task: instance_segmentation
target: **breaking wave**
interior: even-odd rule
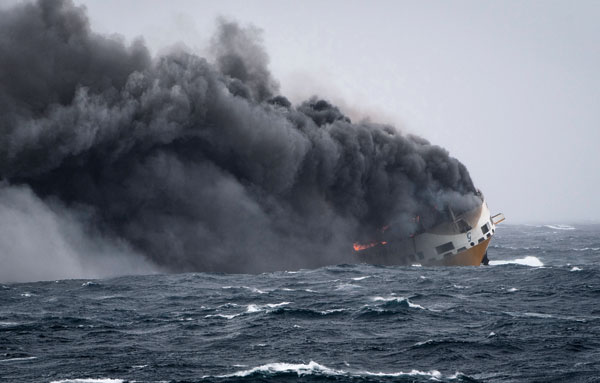
[[[95,383],[166,382],[173,383],[310,382],[378,383],[389,382],[519,382],[523,381],[590,382],[598,378],[600,315],[597,303],[600,296],[598,253],[574,251],[568,248],[599,247],[600,225],[554,233],[538,227],[508,227],[493,240],[505,247],[543,246],[537,251],[488,250],[492,262],[503,258],[509,265],[472,268],[422,267],[383,267],[367,265],[338,266],[287,273],[281,272],[254,274],[201,273],[139,276],[106,279],[90,283],[85,279],[0,285],[0,382],[75,382]],[[335,290],[340,283],[362,284],[361,289]],[[537,258],[545,267],[521,266],[513,263],[538,265]]]
[[[412,302],[407,298],[403,297],[380,297],[378,296],[371,299],[375,302],[385,302],[384,306],[393,306],[398,305],[402,307],[416,308],[423,310],[428,310],[420,305],[416,304]]]
[[[555,230],[576,230],[576,228],[572,226],[568,225],[564,225],[558,224],[556,225],[543,225],[544,227]]]
[[[216,376],[220,378],[245,377],[254,376],[273,376],[294,374],[298,376],[313,375],[341,377],[424,377],[436,380],[443,378],[443,375],[438,370],[422,371],[414,369],[408,372],[398,371],[400,372],[374,372],[363,370],[347,370],[330,368],[313,361],[311,361],[305,364],[301,363],[285,363],[277,362],[265,364],[260,366],[226,375]],[[460,376],[465,376],[461,373],[457,372],[455,374],[445,377],[449,379],[454,379]]]
[[[514,264],[535,267],[543,267],[544,265],[541,260],[537,257],[533,256],[525,256],[527,257],[510,260],[492,260],[488,263],[491,265],[501,265]]]

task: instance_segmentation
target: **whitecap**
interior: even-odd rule
[[[363,287],[361,286],[347,283],[343,283],[338,285],[335,287],[335,290],[341,291],[354,289]]]
[[[247,308],[246,312],[249,313],[254,313],[262,311],[266,311],[267,308],[271,309],[280,307],[285,306],[291,304],[291,302],[283,302],[274,304],[271,303],[263,305],[251,304],[247,306]]]
[[[353,377],[362,377],[366,376],[375,377],[389,377],[416,376],[429,377],[434,380],[442,379],[443,375],[437,370],[427,371],[422,371],[414,369],[408,372],[398,371],[400,372],[373,372],[365,370],[342,370],[330,368],[313,361],[305,364],[301,363],[283,363],[279,362],[269,363],[260,366],[226,375],[217,376],[217,378],[246,377],[258,373],[267,374],[288,373],[286,374],[294,373],[299,376],[310,375],[342,376]],[[464,375],[457,371],[455,374],[449,377],[451,379]],[[209,376],[205,376],[202,378],[209,378]]]
[[[343,309],[330,309],[328,310],[320,311],[318,312],[322,315],[325,315],[333,313],[344,312],[347,310]]]
[[[466,289],[470,288],[470,286],[466,286],[462,285],[453,284],[453,287],[457,289]]]
[[[31,357],[22,357],[16,358],[4,359],[0,360],[0,363],[7,362],[21,361],[37,359],[37,357],[33,356]]]
[[[242,314],[210,314],[208,315],[207,315],[203,318],[217,318],[232,319],[241,315]]]
[[[390,377],[413,376],[427,376],[435,380],[442,378],[442,374],[438,371],[434,370],[427,372],[413,369],[409,372],[395,372],[391,373],[381,372],[359,371],[351,375],[365,376]],[[462,374],[457,372],[456,374]]]
[[[236,377],[245,377],[257,373],[295,373],[300,376],[305,375],[310,375],[316,373],[320,373],[330,375],[341,375],[345,373],[340,370],[334,370],[319,364],[311,360],[308,364],[303,364],[281,363],[276,362],[263,365],[231,374],[219,376],[219,378]]]
[[[0,327],[6,327],[15,326],[19,324],[20,323],[14,322],[0,321]]]
[[[491,265],[499,265],[516,264],[534,267],[543,267],[544,265],[540,260],[540,259],[534,256],[525,256],[527,257],[510,260],[492,260],[488,263]]]
[[[300,290],[289,288],[281,288],[282,291],[286,291],[290,292],[301,291],[313,293],[316,293],[316,291],[309,289],[304,289]]]
[[[549,228],[555,230],[575,230],[575,227],[568,225],[556,224],[558,225],[543,225],[544,227]]]
[[[352,278],[352,280],[357,281],[363,280],[372,277],[370,276],[365,276],[361,277],[358,277]]]
[[[31,297],[32,295],[33,294],[27,292],[25,293],[19,294],[23,297]]]
[[[420,264],[413,264],[410,266],[415,267],[422,267],[422,265]]]
[[[415,343],[413,346],[418,347],[425,345],[432,344],[434,341],[432,339],[428,339],[428,340]]]
[[[513,287],[513,288],[508,289],[507,291],[510,292],[514,292],[518,291],[518,289]]]
[[[411,302],[408,298],[402,297],[373,297],[372,300],[374,301],[378,301],[389,302],[394,301],[399,303],[406,302],[410,308],[416,308],[424,310],[428,310],[427,309],[420,305]],[[431,310],[434,311],[436,310]]]
[[[496,333],[492,331],[492,332],[489,333],[488,338],[491,337],[497,336],[496,335]]]
[[[582,269],[576,266],[572,267],[570,271],[581,271]]]
[[[255,304],[251,304],[247,306],[247,308],[246,312],[249,313],[253,313],[261,311],[262,310],[258,307],[259,306]]]

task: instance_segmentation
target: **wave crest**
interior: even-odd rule
[[[544,265],[538,257],[532,256],[527,256],[523,258],[514,259],[510,260],[493,260],[488,263],[491,265],[500,265],[515,264],[528,266],[535,267],[543,267]]]
[[[332,376],[361,377],[393,377],[412,376],[429,377],[435,381],[444,377],[438,370],[422,371],[414,369],[408,372],[398,371],[400,372],[374,372],[363,370],[355,370],[357,371],[335,369],[325,366],[311,360],[310,362],[305,364],[299,363],[285,363],[277,362],[265,364],[260,366],[226,375],[216,376],[219,378],[244,377],[259,375],[267,375],[271,376],[283,374],[294,374],[298,376],[309,375]],[[461,373],[457,372],[447,378],[454,379],[459,376],[465,376]]]

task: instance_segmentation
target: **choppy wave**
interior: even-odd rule
[[[571,231],[572,230],[576,230],[576,228],[572,226],[568,225],[564,225],[560,224],[553,225],[548,224],[542,226],[544,227],[555,230],[567,230]]]
[[[225,290],[232,289],[241,289],[248,290],[254,293],[261,294],[266,294],[267,292],[260,289],[254,287],[244,286],[223,286],[222,289],[227,289]]]
[[[580,226],[576,231],[552,231],[533,227],[506,227],[492,239],[496,245],[487,252],[493,266],[473,268],[349,265],[299,271],[293,274],[280,272],[249,275],[203,273],[139,276],[89,281],[81,280],[2,285],[0,292],[0,380],[10,382],[44,381],[97,383],[161,382],[178,383],[201,381],[209,383],[252,382],[410,382],[593,381],[600,375],[599,342],[597,335],[600,331],[600,268],[596,251],[576,251],[571,248],[592,249],[599,247],[600,225],[596,228]]]
[[[31,357],[20,357],[4,359],[0,359],[0,363],[9,362],[14,362],[30,360],[37,359],[37,357],[33,356],[29,356]]]
[[[284,306],[288,305],[292,302],[282,302],[280,303],[273,304],[271,303],[262,305],[252,304],[248,305],[247,308],[246,312],[249,313],[254,313],[264,311],[268,311],[269,309],[273,309]]]
[[[220,314],[210,314],[205,316],[205,318],[216,318],[233,319],[243,314],[222,314],[218,313]]]
[[[363,370],[355,370],[333,369],[313,361],[308,363],[284,363],[278,362],[265,364],[257,367],[229,374],[216,376],[220,378],[245,377],[258,375],[263,376],[276,376],[280,374],[294,374],[298,376],[311,375],[321,375],[337,377],[429,377],[433,379],[438,380],[444,376],[438,370],[426,371],[422,371],[414,369],[408,372],[398,371],[400,372],[374,372]],[[463,374],[457,372],[447,378],[451,379]]]
[[[500,265],[515,264],[528,266],[535,267],[543,267],[544,265],[542,261],[538,257],[534,256],[525,256],[527,257],[508,260],[492,260],[488,263],[491,265]]]
[[[415,308],[423,310],[426,310],[426,308],[420,305],[416,304],[412,302],[407,298],[403,297],[397,297],[393,296],[389,297],[384,297],[376,296],[371,299],[375,302],[384,302],[388,303],[391,302],[399,304],[399,305],[411,308]]]
[[[334,316],[338,315],[343,314],[349,311],[349,310],[341,308],[335,308],[323,310],[316,310],[308,308],[299,308],[281,307],[270,312],[271,314],[276,315],[282,315],[291,317],[302,318],[315,318],[329,316]]]

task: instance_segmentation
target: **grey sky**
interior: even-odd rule
[[[467,166],[476,184],[486,194],[492,212],[503,211],[512,222],[557,222],[598,220],[600,206],[597,144],[600,138],[600,1],[496,1],[429,1],[399,2],[320,1],[300,2],[264,1],[122,1],[118,0],[88,1],[76,0],[87,5],[93,29],[102,33],[119,33],[129,40],[141,34],[154,53],[179,42],[201,53],[206,47],[218,16],[224,16],[262,28],[274,75],[281,83],[281,91],[295,102],[316,93],[337,102],[352,116],[370,115],[373,120],[391,122],[405,131],[418,134],[447,149]]]

